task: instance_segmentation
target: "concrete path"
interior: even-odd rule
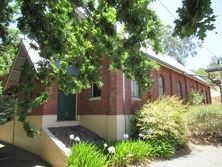
[[[152,167],[222,167],[222,146],[214,147],[216,146],[208,146],[192,145],[191,143],[191,147],[190,145],[192,151],[190,154],[177,158],[171,160],[158,162],[153,162],[147,166]]]
[[[50,167],[50,165],[48,164],[39,157],[29,152],[17,147],[13,145],[7,144],[3,142],[0,142],[0,167]]]

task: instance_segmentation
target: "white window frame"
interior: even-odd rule
[[[90,101],[95,100],[100,100],[101,98],[101,94],[100,92],[100,96],[94,96],[94,85],[96,84],[92,84],[91,91],[91,98],[89,99]],[[101,89],[100,90],[101,92]]]
[[[131,80],[131,97],[134,99],[140,99],[139,94],[139,87],[136,81],[137,80]]]

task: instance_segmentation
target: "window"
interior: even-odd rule
[[[93,84],[92,89],[92,97],[100,97],[101,95],[101,89],[95,84]]]
[[[139,96],[139,88],[137,82],[135,80],[131,80],[131,93],[132,97],[134,97],[138,98]]]
[[[205,91],[205,104],[208,104],[209,100],[208,102],[208,93],[209,92]]]
[[[191,91],[195,91],[195,87],[192,85],[191,84],[190,89]]]
[[[160,75],[158,79],[159,95],[159,97],[163,96],[165,92],[164,87],[164,78]]]
[[[205,104],[207,104],[207,98],[206,93],[204,89],[202,89],[201,92],[201,96],[203,97],[203,101],[201,101]]]
[[[177,93],[178,97],[181,97],[182,99],[182,85],[180,81],[177,81]]]

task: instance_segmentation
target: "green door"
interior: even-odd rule
[[[71,94],[65,95],[63,91],[59,90],[57,111],[57,120],[60,121],[75,120],[76,118],[76,94]]]

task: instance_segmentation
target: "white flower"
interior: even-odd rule
[[[75,137],[74,141],[80,142],[80,138],[78,136],[76,137]]]
[[[144,136],[144,135],[140,133],[139,136],[141,138],[145,137]]]
[[[153,131],[154,130],[151,129],[147,130],[147,133],[150,135],[154,134],[153,133]]]
[[[130,137],[129,136],[128,134],[123,134],[123,139],[126,140]]]
[[[108,147],[107,143],[103,143],[105,144],[103,145],[105,148]]]
[[[110,153],[114,153],[115,151],[115,147],[111,146],[108,148],[108,152]]]
[[[69,138],[71,139],[69,140],[74,140],[74,134],[70,134]]]

